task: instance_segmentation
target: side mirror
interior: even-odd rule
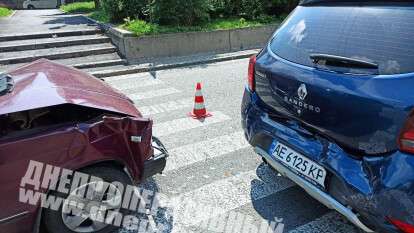
[[[12,89],[14,85],[13,79],[8,75],[6,74],[0,74],[0,96],[12,91]]]

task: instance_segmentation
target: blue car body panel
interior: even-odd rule
[[[328,179],[327,192],[344,205],[349,206],[361,215],[367,225],[382,232],[399,232],[387,222],[387,216],[393,216],[409,223],[414,224],[413,218],[414,214],[414,156],[397,151],[384,156],[365,156],[360,159],[348,154],[336,144],[320,137],[310,137],[299,130],[300,126],[292,122],[288,124],[282,124],[268,118],[267,112],[263,110],[263,103],[256,94],[252,92],[246,87],[243,99],[242,110],[242,125],[248,140],[254,146],[258,146],[272,154],[272,145],[277,141],[284,143],[293,149],[321,165],[329,171]],[[265,145],[266,137],[269,142]],[[256,137],[262,139],[257,142]]]
[[[369,228],[381,232],[400,232],[389,221],[388,216],[414,226],[414,155],[400,151],[397,141],[408,118],[413,117],[414,99],[414,66],[412,37],[414,33],[414,2],[334,1],[303,1],[276,31],[268,44],[255,59],[253,75],[249,80],[255,80],[245,90],[241,108],[242,124],[247,138],[252,146],[259,148],[271,155],[277,142],[285,145],[312,160],[325,168],[327,172],[324,187],[290,169],[294,173],[318,187],[322,191],[328,194],[345,207],[350,207]],[[312,59],[314,54],[322,54],[368,62],[377,66],[367,67],[360,63],[349,63],[328,58],[322,64]],[[273,162],[283,163],[275,158]]]
[[[370,154],[388,153],[397,150],[396,138],[410,112],[413,107],[414,97],[412,90],[414,83],[414,74],[388,75],[359,75],[355,76],[325,71],[293,63],[278,57],[267,47],[258,59],[255,70],[265,74],[266,78],[256,76],[256,91],[261,98],[265,100],[268,105],[282,114],[299,120],[311,126],[325,135],[334,138],[345,148],[349,147],[358,152]],[[319,112],[304,110],[300,107],[284,99],[293,97],[293,101],[301,102],[296,98],[298,87],[302,83],[307,85],[308,95],[303,103],[319,108]],[[296,113],[302,109],[301,115]]]

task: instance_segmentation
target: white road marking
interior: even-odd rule
[[[217,111],[218,112],[212,112],[212,117],[205,118],[204,121],[194,119],[190,117],[182,118],[170,121],[164,122],[159,124],[155,124],[153,128],[153,132],[154,136],[164,136],[176,133],[183,131],[218,123],[231,119],[230,117],[226,115],[221,112]]]
[[[141,113],[145,116],[149,116],[166,112],[173,111],[180,109],[189,108],[188,112],[189,111],[191,111],[191,108],[194,102],[194,98],[187,98],[183,99],[175,100],[164,103],[148,106],[138,106],[139,109]]]
[[[246,140],[242,131],[222,136],[208,140],[195,143],[172,149],[169,152],[170,156],[168,159],[167,168],[166,166],[165,171],[169,171],[193,164],[194,163],[204,161],[212,158],[221,156],[241,149],[249,147],[249,143]]]
[[[143,92],[138,93],[134,93],[127,96],[133,100],[139,100],[148,99],[156,97],[165,96],[177,93],[180,93],[180,91],[174,88],[166,88],[164,89],[160,89]]]
[[[175,218],[174,223],[175,228],[173,232],[177,232],[183,226],[196,226],[202,222],[212,218],[229,212],[252,202],[266,197],[294,186],[293,182],[286,178],[279,176],[273,171],[266,166],[258,170],[253,170],[214,182],[192,191],[183,194],[174,199],[173,204]],[[196,203],[197,209],[188,208],[189,203]],[[187,217],[191,214],[190,218]]]
[[[131,74],[115,76],[108,77],[104,78],[104,81],[110,83],[124,83],[124,82],[129,80],[133,81],[138,80],[138,81],[144,79],[154,79],[152,76],[147,73],[137,73],[135,74]]]
[[[130,82],[119,84],[110,84],[117,89],[122,91],[126,91],[127,95],[129,93],[134,93],[135,89],[145,87],[149,87],[151,86],[163,84],[163,82],[157,79],[145,79],[145,80]]]
[[[348,233],[354,233],[361,232],[355,227],[350,223],[346,221],[344,217],[342,217],[338,212],[332,211],[313,221],[303,225],[293,230],[289,231],[289,233],[321,233],[325,232]]]

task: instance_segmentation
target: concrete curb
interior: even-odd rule
[[[207,56],[204,56],[198,59],[193,58],[186,61],[177,62],[153,65],[152,63],[148,63],[136,65],[125,66],[125,68],[121,69],[108,70],[91,72],[89,73],[98,78],[103,78],[113,76],[117,76],[129,74],[138,73],[157,71],[169,69],[185,67],[197,65],[208,64],[218,62],[228,61],[242,59],[250,57],[257,54],[261,50],[256,49],[254,50],[240,51],[238,52]]]
[[[118,59],[114,60],[110,60],[100,61],[85,63],[78,64],[72,65],[75,68],[80,69],[84,69],[102,67],[111,66],[122,65],[126,65],[127,63],[127,61],[123,59]]]
[[[7,17],[9,18],[13,17],[17,12],[17,10],[13,10],[13,13]]]

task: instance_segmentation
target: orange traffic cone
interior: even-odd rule
[[[199,119],[209,117],[213,115],[209,113],[208,113],[205,107],[204,103],[204,99],[201,88],[201,83],[197,83],[196,91],[195,96],[195,101],[193,111],[189,113],[189,116],[193,117],[195,119]]]

